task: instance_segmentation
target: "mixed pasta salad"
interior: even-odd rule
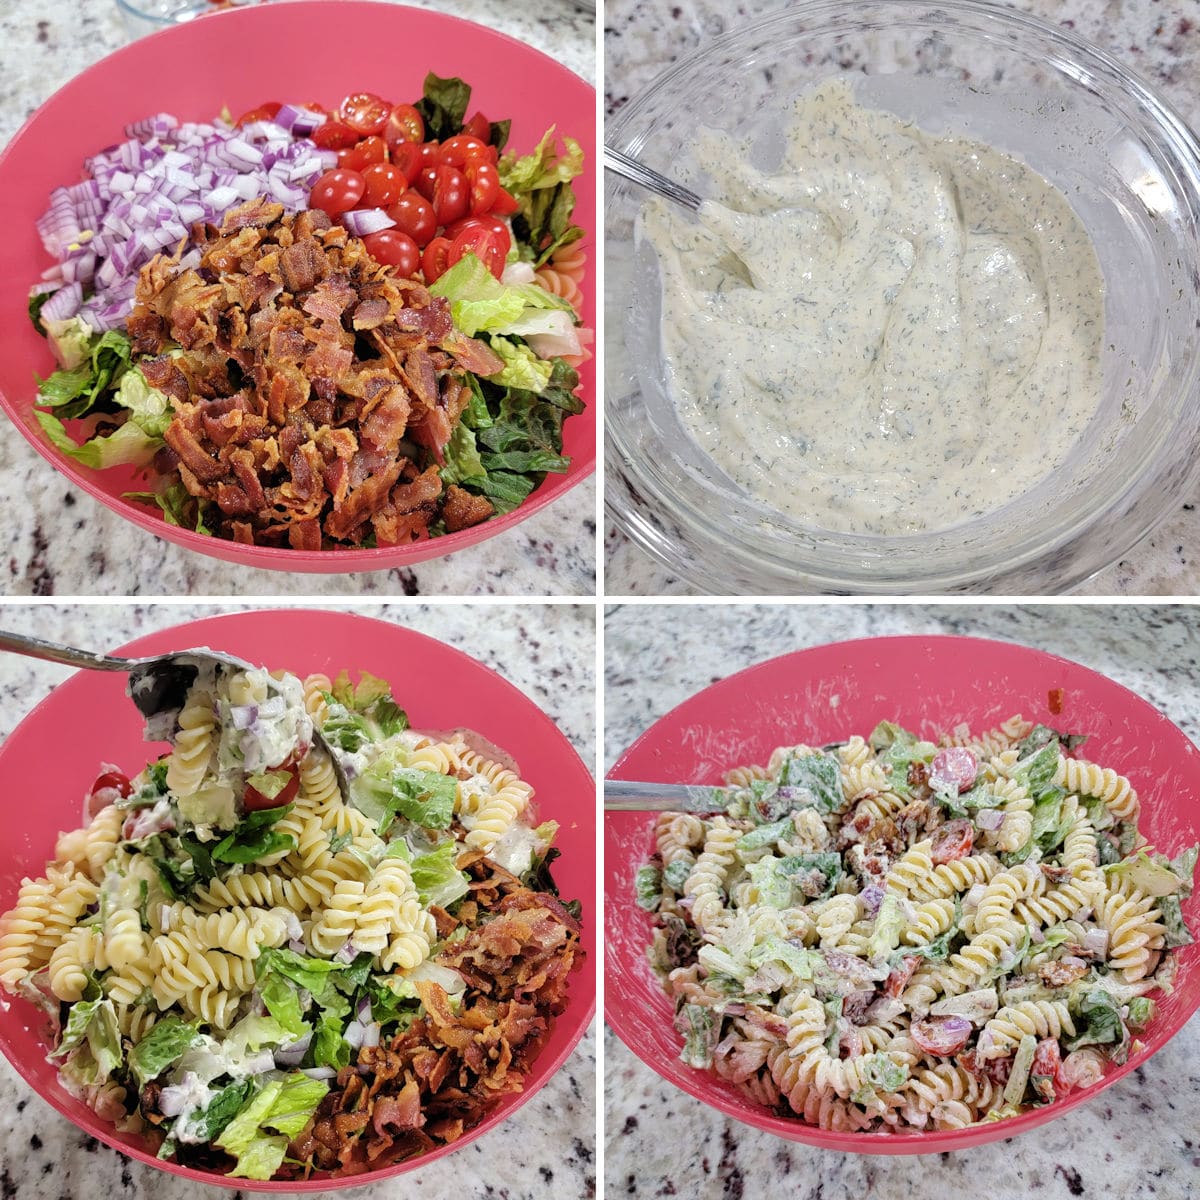
[[[961,726],[935,744],[890,723],[825,749],[781,746],[766,765],[735,769],[716,795],[724,811],[710,818],[667,812],[656,824],[656,854],[637,873],[638,904],[657,915],[649,959],[675,1003],[684,1062],[730,1080],[760,1105],[833,1130],[950,1129],[1013,1116],[1097,1083],[1109,1064],[1124,1062],[1155,1014],[1154,993],[1172,990],[1175,948],[1192,942],[1180,906],[1192,888],[1198,848],[1160,854],[1137,832],[1138,798],[1127,778],[1073,754],[1081,741],[1016,717],[978,738]]]
[[[160,717],[173,749],[133,778],[106,764],[89,797],[90,824],[61,835],[43,877],[23,880],[14,908],[0,919],[0,989],[40,1004],[52,1021],[54,1060],[64,1085],[122,1131],[145,1134],[162,1158],[250,1179],[299,1179],[317,1172],[357,1174],[456,1140],[522,1083],[567,996],[567,977],[579,953],[578,904],[560,902],[548,872],[556,824],[530,825],[531,788],[501,752],[470,732],[417,734],[381,679],[293,675],[201,666],[179,711]]]

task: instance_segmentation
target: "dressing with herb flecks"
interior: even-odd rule
[[[757,501],[807,524],[838,532],[892,535],[942,529],[996,509],[1029,489],[1060,464],[1096,410],[1100,393],[1104,282],[1092,241],[1062,192],[1019,160],[978,142],[930,135],[888,113],[860,106],[846,83],[833,80],[797,100],[782,163],[774,174],[756,171],[733,140],[707,130],[698,135],[697,161],[723,164],[713,172],[729,206],[706,201],[696,220],[658,200],[644,206],[639,231],[659,254],[663,285],[662,341],[669,388],[684,424],[720,468]]]

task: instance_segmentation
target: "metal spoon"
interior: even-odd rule
[[[676,811],[700,813],[712,813],[722,811],[726,808],[736,789],[715,786],[650,783],[606,779],[604,783],[604,807],[606,811],[640,811],[647,812]]]
[[[0,630],[0,649],[36,658],[85,669],[129,673],[129,697],[147,721],[176,712],[182,708],[187,692],[203,666],[210,663],[237,670],[258,669],[236,656],[206,648],[196,648],[158,655],[129,658],[82,650],[63,644]],[[314,725],[313,741],[331,758],[343,802],[349,803],[348,781],[336,754],[320,730]],[[272,678],[267,686],[279,686]]]
[[[694,212],[699,209],[702,200],[696,193],[658,173],[631,156],[605,144],[603,151],[604,168],[622,177]]]

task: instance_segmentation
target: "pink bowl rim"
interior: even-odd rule
[[[229,539],[219,539],[169,525],[149,510],[112,496],[87,475],[75,472],[71,461],[38,438],[21,418],[23,406],[0,390],[0,406],[29,445],[66,480],[121,517],[157,537],[203,555],[260,569],[285,572],[345,574],[403,568],[431,559],[439,559],[487,541],[511,529],[564,495],[596,472],[596,442],[587,454],[574,454],[568,472],[558,478],[556,491],[548,491],[546,479],[515,509],[477,526],[402,546],[309,551],[263,546],[244,547]],[[461,25],[481,30],[504,46],[537,56],[548,76],[559,76],[566,83],[595,91],[595,87],[541,50],[479,22],[445,12],[379,0],[340,0],[347,10],[353,7],[396,14],[393,20],[416,14],[435,23],[445,22],[451,35]],[[185,36],[191,22],[161,28],[115,49],[65,82],[31,113],[0,151],[0,172],[10,151],[39,117],[43,108],[69,88],[99,72],[108,63],[148,41]],[[202,15],[204,20],[264,20],[262,13],[306,11],[328,17],[328,0],[286,0],[280,4],[255,5]],[[597,359],[592,359],[593,382],[582,397],[587,408],[577,416],[599,424]],[[594,245],[599,246],[598,229],[587,232]],[[586,173],[595,174],[594,163]],[[595,295],[595,274],[591,292]]]
[[[1075,1092],[1067,1098],[1009,1119],[960,1129],[896,1133],[827,1131],[799,1119],[749,1114],[733,1100],[711,1089],[712,1073],[693,1068],[681,1069],[681,1079],[670,1079],[662,1074],[653,1056],[626,1025],[623,1011],[605,989],[604,1020],[625,1046],[661,1080],[744,1125],[786,1140],[838,1152],[887,1156],[941,1153],[1011,1138],[1051,1122],[1095,1098],[1164,1048],[1200,1010],[1200,997],[1190,1013],[1181,1013],[1177,1029],[1158,1046],[1131,1053],[1125,1064],[1109,1069],[1098,1084]],[[1027,656],[1085,674],[1128,696],[1140,708],[1159,717],[1176,736],[1195,749],[1195,743],[1158,708],[1130,688],[1072,659],[1016,642],[954,634],[908,634],[858,638],[805,647],[749,665],[711,683],[680,702],[641,733],[619,756],[605,778],[620,779],[623,765],[636,750],[651,742],[653,733],[710,690],[773,668],[782,661],[799,659],[811,653],[899,643],[986,648],[989,652]],[[604,900],[608,902],[616,868],[605,859]],[[622,813],[618,816],[628,818],[644,814]]]
[[[0,1046],[6,1058],[31,1091],[87,1136],[93,1137],[122,1156],[191,1181],[230,1190],[299,1193],[333,1192],[368,1185],[415,1171],[466,1146],[499,1126],[533,1097],[556,1075],[587,1033],[596,1011],[595,987],[561,1050],[549,1056],[540,1053],[536,1061],[539,1071],[545,1064],[546,1074],[537,1087],[524,1089],[454,1142],[384,1168],[352,1176],[290,1181],[262,1181],[218,1175],[167,1160],[115,1140],[98,1117],[96,1129],[85,1129],[56,1097],[44,1095],[24,1060],[9,1056],[7,1042]],[[557,725],[533,700],[493,668],[440,639],[405,626],[344,611],[279,607],[210,615],[151,631],[110,650],[116,655],[137,653],[145,644],[186,632],[215,630],[232,619],[262,621],[293,619],[299,614],[379,627],[381,636],[396,636],[432,643],[456,659],[488,672],[542,714],[589,778],[592,773],[574,746]],[[23,717],[8,736],[14,737],[26,719],[50,704],[58,693],[78,676],[79,671],[58,685]],[[595,954],[592,961],[583,971],[595,973]],[[560,1021],[576,1004],[569,1003],[568,1008],[554,1020]],[[595,897],[579,897],[586,903],[596,903]],[[191,646],[211,644],[203,640]]]

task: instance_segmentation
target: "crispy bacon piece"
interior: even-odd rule
[[[485,520],[494,513],[493,504],[485,497],[474,495],[455,485],[450,485],[447,489],[443,512],[443,517],[448,531],[455,532],[475,525]]]

